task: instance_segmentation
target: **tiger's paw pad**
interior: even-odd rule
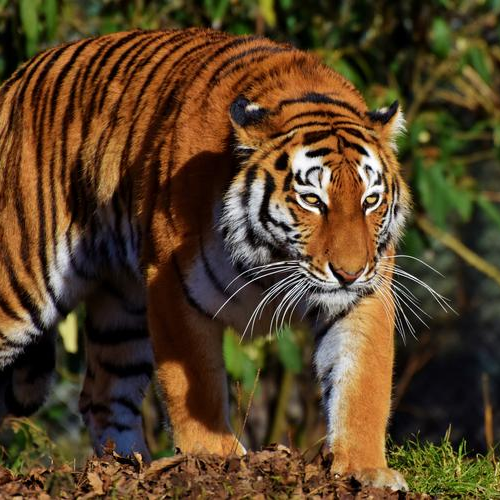
[[[368,486],[378,488],[388,488],[394,491],[399,491],[408,492],[408,485],[400,472],[387,468],[367,468],[351,472],[350,475],[353,478],[363,486]]]

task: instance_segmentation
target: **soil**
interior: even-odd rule
[[[28,474],[15,477],[8,469],[0,468],[0,498],[34,498],[45,500],[52,498],[72,498],[87,499],[105,497],[120,499],[140,498],[145,499],[170,498],[245,498],[259,500],[270,498],[318,499],[322,498],[343,499],[430,499],[428,495],[405,493],[373,488],[362,488],[353,478],[333,478],[330,471],[332,456],[320,454],[313,461],[307,462],[299,452],[277,445],[258,452],[250,452],[243,458],[232,456],[225,458],[212,455],[178,455],[157,460],[150,465],[144,464],[140,455],[130,458],[122,458],[111,450],[102,458],[89,460],[83,470],[77,471],[68,466],[32,469]]]

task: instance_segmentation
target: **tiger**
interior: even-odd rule
[[[351,474],[364,484],[407,490],[403,475],[387,466],[385,443],[390,408],[394,342],[395,306],[391,289],[395,250],[412,202],[398,162],[395,142],[405,123],[399,103],[370,112],[358,89],[313,54],[260,36],[237,36],[211,29],[193,28],[184,30],[130,31],[80,40],[47,49],[23,64],[0,88],[0,415],[30,415],[43,404],[53,379],[57,324],[78,305],[84,303],[86,368],[78,407],[98,455],[111,440],[120,454],[140,453],[150,461],[142,427],[141,402],[154,372],[157,376],[176,447],[185,453],[246,454],[230,426],[227,379],[221,346],[225,327],[261,334],[278,323],[302,316],[315,340],[313,363],[320,387],[334,474]]]

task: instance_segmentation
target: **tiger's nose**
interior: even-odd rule
[[[335,277],[339,282],[340,284],[344,285],[348,285],[353,283],[362,275],[364,268],[360,268],[357,272],[351,273],[340,268],[336,269],[334,267],[330,262],[329,265],[330,270]]]

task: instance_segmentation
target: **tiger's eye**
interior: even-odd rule
[[[375,205],[379,200],[380,196],[377,194],[372,194],[374,195],[367,196],[364,201],[364,204],[366,208],[369,208]]]
[[[306,203],[312,206],[318,206],[322,203],[320,199],[317,195],[313,194],[304,194],[306,195],[301,195],[302,200]]]

